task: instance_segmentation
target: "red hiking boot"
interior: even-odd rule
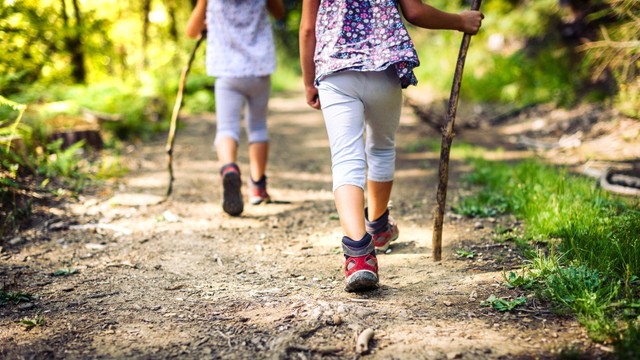
[[[374,221],[369,221],[368,218],[367,209],[365,209],[365,224],[367,232],[372,235],[375,248],[378,252],[385,252],[389,247],[391,242],[395,240],[399,237],[399,230],[396,221],[389,214],[389,209],[378,219]]]
[[[350,292],[357,292],[371,290],[377,288],[379,284],[378,271],[378,266],[373,241],[368,234],[369,244],[362,248],[356,248],[348,246],[343,242],[342,247],[346,259],[344,267],[345,277],[345,291]]]

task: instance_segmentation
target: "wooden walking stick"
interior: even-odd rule
[[[446,202],[450,151],[451,146],[454,135],[454,125],[464,65],[472,34],[464,34],[459,52],[455,70],[451,93],[449,98],[446,127],[443,132],[439,165],[439,180],[436,198],[437,204],[434,210],[434,220],[432,244],[432,255],[434,261],[441,261],[443,220]],[[473,0],[471,10],[478,10],[480,6],[481,0]]]
[[[171,118],[170,128],[166,145],[167,161],[167,165],[169,173],[169,181],[166,194],[166,198],[170,196],[172,192],[172,187],[174,179],[172,162],[173,148],[178,122],[178,115],[183,103],[183,94],[187,76],[189,72],[197,50],[202,42],[206,37],[206,30],[204,30],[198,39],[191,53],[186,66],[182,70],[179,83],[179,87]]]

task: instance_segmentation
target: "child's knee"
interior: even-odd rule
[[[267,130],[266,126],[261,128],[255,129],[250,129],[248,135],[248,139],[250,144],[251,143],[268,142],[269,138],[268,130]]]
[[[214,141],[214,146],[217,146],[222,141],[228,139],[235,141],[236,145],[239,143],[239,134],[235,132],[231,131],[218,131],[216,134]]]
[[[333,182],[333,188],[334,190],[343,185],[352,185],[360,187],[364,189],[366,181],[366,164],[364,159],[347,159],[339,162],[334,162],[332,166]]]

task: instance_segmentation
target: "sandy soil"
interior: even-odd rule
[[[330,156],[321,113],[307,108],[299,96],[275,95],[271,103],[272,154],[269,171],[270,193],[280,203],[246,207],[243,216],[232,219],[221,211],[218,166],[211,148],[215,116],[205,115],[186,119],[176,141],[174,193],[168,201],[161,202],[168,181],[164,150],[164,135],[143,146],[131,147],[127,160],[132,170],[124,179],[51,210],[54,218],[14,238],[0,255],[0,278],[5,289],[25,291],[36,296],[31,302],[0,306],[0,358],[15,359],[139,358],[306,359],[322,358],[425,359],[549,359],[570,355],[580,358],[607,358],[611,349],[590,342],[574,318],[553,313],[548,305],[529,295],[526,305],[504,314],[481,304],[491,295],[513,299],[523,294],[504,285],[503,273],[523,264],[512,242],[498,243],[491,240],[495,227],[518,227],[518,223],[509,217],[479,221],[448,214],[445,220],[443,262],[434,262],[431,257],[431,233],[438,154],[428,151],[408,151],[409,145],[434,135],[406,109],[398,137],[399,151],[392,214],[398,220],[401,234],[391,253],[379,255],[381,288],[360,295],[343,292],[341,233],[331,195]],[[464,194],[457,179],[469,168],[453,158],[449,186],[449,203]],[[356,350],[356,336],[368,328],[375,330],[367,352]],[[19,321],[39,314],[45,323],[28,331]],[[243,143],[240,155],[241,170],[248,172],[246,147]],[[462,249],[478,253],[473,259],[457,257],[456,251]],[[78,269],[73,275],[53,276],[59,269]]]

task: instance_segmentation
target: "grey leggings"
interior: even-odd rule
[[[399,122],[402,100],[401,86],[395,71],[392,67],[385,71],[373,72],[344,71],[330,75],[320,81],[318,87],[320,101],[331,148],[333,185],[334,192],[340,186],[348,184],[364,188],[366,182],[365,169],[368,164],[368,179],[378,182],[392,181],[395,169],[395,137]],[[366,128],[366,143],[364,138]]]
[[[216,144],[221,137],[230,137],[239,142],[241,127],[242,108],[246,101],[246,113],[245,120],[249,143],[268,142],[268,134],[266,122],[267,107],[270,94],[270,76],[262,76],[260,77],[224,78],[218,77],[215,82],[217,131],[215,139]]]

